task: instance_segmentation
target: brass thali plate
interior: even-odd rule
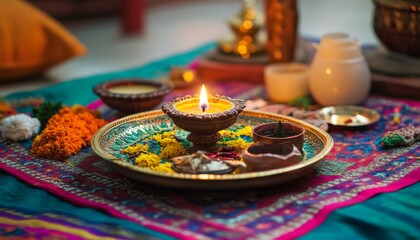
[[[357,127],[366,126],[372,124],[376,122],[381,118],[378,112],[372,109],[366,108],[364,107],[348,105],[349,106],[336,106],[326,107],[319,110],[317,114],[317,118],[326,120],[330,124],[335,126],[348,127]]]
[[[291,181],[311,174],[318,163],[329,153],[333,146],[333,140],[329,134],[318,128],[310,124],[300,120],[285,116],[254,111],[244,111],[239,115],[235,125],[247,125],[254,126],[261,123],[277,121],[291,122],[302,126],[306,129],[305,136],[304,150],[306,155],[305,160],[297,164],[282,168],[265,171],[236,174],[214,175],[216,174],[191,174],[158,172],[147,168],[142,168],[132,164],[119,154],[120,150],[134,143],[140,138],[149,134],[156,134],[174,129],[174,125],[171,119],[160,110],[156,110],[132,115],[116,120],[102,127],[94,136],[92,140],[92,151],[111,164],[120,173],[134,180],[144,183],[161,187],[185,189],[208,190],[233,190],[248,189],[264,187]]]

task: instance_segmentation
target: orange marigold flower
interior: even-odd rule
[[[95,132],[101,127],[106,124],[105,120],[95,117],[88,109],[77,106],[77,108],[64,107],[56,114],[51,117],[42,133],[35,138],[33,142],[31,151],[34,155],[55,160],[63,160],[76,153],[83,147],[90,145],[90,142]]]

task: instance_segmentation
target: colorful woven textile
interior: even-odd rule
[[[124,238],[139,239],[146,236],[138,233],[134,235],[134,233],[103,224],[95,224],[78,219],[71,216],[66,216],[64,219],[62,215],[47,213],[47,214],[34,211],[26,211],[22,212],[18,209],[0,208],[0,236],[10,239],[77,239],[122,239]]]
[[[281,237],[292,238],[302,235],[321,223],[329,212],[337,208],[363,201],[375,194],[382,192],[393,191],[416,182],[420,179],[420,165],[418,149],[419,143],[404,148],[386,149],[379,146],[379,139],[385,131],[397,128],[392,122],[394,107],[407,103],[376,97],[372,97],[364,105],[380,111],[383,117],[377,124],[363,129],[353,130],[332,129],[331,133],[335,141],[334,148],[317,170],[313,177],[283,186],[255,191],[222,193],[184,192],[145,186],[131,181],[113,171],[104,161],[93,155],[89,147],[65,162],[58,162],[33,157],[27,152],[31,142],[14,143],[4,139],[0,139],[0,167],[15,176],[77,204],[102,209],[115,216],[137,222],[151,229],[179,238],[213,238],[236,239],[268,237],[272,238]],[[418,103],[408,103],[408,109],[401,119],[400,124],[408,124],[418,120],[420,109]],[[230,95],[235,97],[241,92],[260,94],[252,84],[235,84],[236,92]],[[107,115],[111,117],[113,112],[99,102],[94,102],[89,106],[101,109]],[[211,89],[220,90],[221,93],[231,88],[224,83],[213,85]]]
[[[13,239],[50,237],[61,233],[62,239],[87,238],[61,226],[70,226],[80,232],[120,239],[171,238],[167,235],[182,238],[273,238],[277,237],[292,238],[306,234],[302,239],[355,239],[366,238],[387,239],[416,238],[420,236],[419,201],[420,183],[401,189],[420,180],[418,143],[407,148],[384,149],[378,146],[379,139],[386,130],[392,130],[419,119],[419,102],[412,102],[372,97],[364,104],[380,111],[383,117],[373,126],[357,130],[329,129],[336,143],[334,148],[312,178],[303,179],[297,182],[272,188],[246,192],[212,193],[178,191],[145,186],[131,181],[116,173],[102,160],[92,155],[88,147],[64,163],[30,157],[28,150],[30,142],[14,143],[1,139],[0,148],[0,168],[12,175],[1,172],[0,203],[0,238]],[[109,79],[129,77],[157,78],[169,70],[169,66],[187,64],[214,45],[207,45],[194,51],[153,63],[141,68],[89,77],[68,82],[35,91],[12,94],[8,99],[32,96],[40,96],[48,100],[60,100],[67,104],[77,103],[100,109],[108,119],[115,118],[115,111],[111,111],[95,98],[91,90],[93,85]],[[225,93],[231,96],[244,98],[261,95],[262,87],[244,83],[225,83],[207,87],[215,93]],[[391,125],[394,107],[404,105],[410,106],[398,125]],[[172,97],[187,94],[185,91],[175,91]],[[398,192],[382,194],[368,200],[374,194],[399,190]],[[10,175],[15,176],[34,187],[23,184]],[[58,199],[39,189],[44,189],[63,200]],[[46,227],[54,223],[54,233]],[[360,203],[350,207],[340,208],[354,203]],[[68,201],[84,207],[78,207],[68,203]],[[329,216],[327,220],[316,229],[315,228]],[[78,90],[77,96],[73,90],[76,86]],[[30,223],[35,221],[38,225],[34,227]],[[193,89],[188,94],[198,92]],[[12,223],[9,219],[18,219]]]

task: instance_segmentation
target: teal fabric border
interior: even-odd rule
[[[25,213],[28,211],[35,215],[39,216],[49,213],[59,215],[65,218],[69,217],[77,219],[89,224],[98,224],[117,230],[127,231],[146,238],[170,240],[174,238],[168,236],[146,228],[140,225],[130,221],[113,217],[103,212],[94,209],[79,207],[57,197],[41,189],[34,187],[28,185],[3,171],[0,171],[0,180],[2,184],[0,188],[0,207],[14,210]]]
[[[380,194],[362,203],[339,209],[331,213],[324,223],[299,239],[305,240],[314,239],[420,239],[420,182],[396,192]],[[0,189],[0,206],[10,208],[35,210],[42,212],[60,212],[66,215],[71,215],[90,222],[101,224],[115,224],[131,231],[142,233],[151,237],[162,239],[171,239],[173,238],[145,228],[132,222],[116,218],[97,210],[84,208],[73,205],[42,190],[30,186],[0,170],[0,181],[2,185]],[[5,99],[16,99],[28,97],[43,97],[47,100],[59,100],[68,105],[77,104],[85,105],[97,99],[92,90],[93,86],[107,80],[123,78],[134,78],[157,79],[162,76],[173,66],[178,66],[188,64],[200,55],[214,48],[214,42],[200,47],[192,51],[148,64],[143,67],[135,68],[129,70],[86,77],[65,82],[45,88],[29,92],[21,92],[8,95]]]
[[[410,239],[420,239],[420,182],[395,192],[378,194],[370,199],[359,204],[339,209],[331,213],[328,217],[325,222],[306,235],[299,239],[306,240],[321,239],[325,240],[348,239],[379,239],[383,240]]]

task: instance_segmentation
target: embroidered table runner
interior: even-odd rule
[[[335,209],[363,201],[375,194],[396,190],[416,182],[420,179],[419,143],[406,147],[386,149],[379,146],[379,140],[386,131],[400,127],[392,123],[393,111],[396,106],[407,105],[407,110],[401,118],[400,126],[419,120],[419,102],[405,102],[377,97],[370,97],[364,105],[377,110],[383,115],[380,121],[370,127],[354,130],[332,129],[329,133],[333,136],[335,143],[333,150],[317,168],[313,176],[285,185],[253,191],[221,193],[181,191],[146,186],[129,180],[112,170],[105,161],[93,155],[89,147],[64,162],[58,162],[34,157],[29,154],[30,141],[16,143],[4,139],[0,139],[0,168],[25,181],[79,205],[101,209],[114,216],[130,220],[157,231],[179,238],[212,238],[235,239],[256,238],[297,237],[307,232],[324,221],[327,215]],[[253,97],[249,94],[259,94],[261,89],[252,84],[240,83],[212,84],[211,88],[224,95],[228,90],[231,96]],[[115,111],[110,110],[98,100],[88,106],[99,109],[108,117],[113,117]],[[171,97],[186,93],[175,91]]]

